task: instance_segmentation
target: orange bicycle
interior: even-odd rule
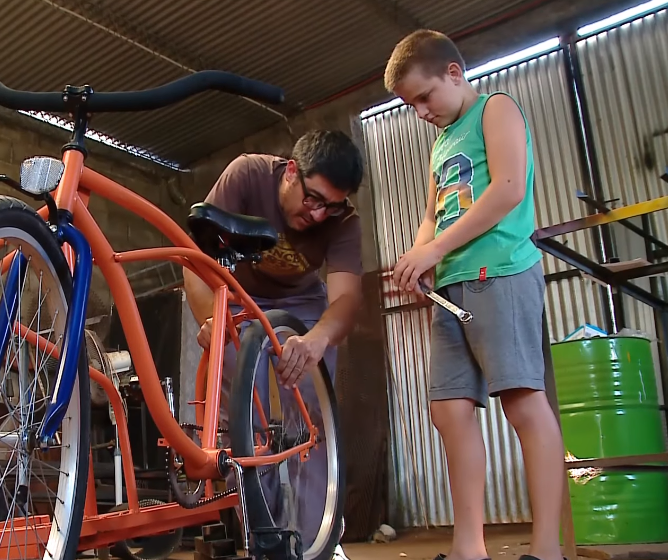
[[[330,560],[341,531],[344,482],[336,405],[331,381],[323,362],[307,374],[298,388],[289,391],[270,381],[268,390],[258,390],[260,376],[273,375],[262,356],[275,360],[286,337],[307,332],[303,324],[283,311],[263,312],[232,276],[235,265],[242,261],[256,261],[278,241],[276,231],[263,219],[231,214],[204,203],[193,205],[188,221],[191,236],[152,203],[84,165],[86,154],[84,140],[91,115],[97,112],[143,111],[164,107],[211,88],[266,103],[281,103],[282,92],[272,86],[224,72],[206,70],[153,89],[134,92],[95,93],[89,86],[68,86],[61,92],[23,92],[0,85],[0,105],[11,109],[69,114],[75,123],[71,137],[62,150],[62,159],[38,156],[23,161],[19,181],[3,175],[0,180],[45,204],[36,211],[14,197],[0,197],[0,520],[0,555],[15,559],[73,560],[79,550],[98,548],[124,540],[217,521],[223,508],[238,507],[246,556]],[[123,264],[147,260],[171,261],[192,270],[213,290],[212,343],[198,367],[194,399],[196,425],[180,426],[160,382],[133,294]],[[144,400],[168,451],[168,468],[176,502],[145,507],[138,500],[126,418],[119,392],[109,377],[89,366],[83,336],[92,267],[97,266],[107,281],[120,318]],[[127,505],[122,511],[98,512],[90,447],[90,378],[104,388],[116,419]],[[90,196],[98,195],[129,210],[157,228],[174,246],[115,252],[88,210]],[[231,383],[228,428],[219,427],[224,349],[231,342],[237,350],[237,373]],[[326,480],[319,488],[288,489],[315,457],[325,466]],[[215,491],[213,481],[231,480],[232,487]],[[309,511],[299,510],[307,493],[311,497]],[[285,410],[278,401],[288,400],[294,407]]]

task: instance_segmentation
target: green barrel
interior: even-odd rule
[[[567,452],[579,459],[660,453],[666,451],[650,342],[646,339],[634,337],[608,337],[565,342],[551,345],[564,441]],[[662,472],[602,471],[595,469],[570,471],[569,483],[576,540],[577,544],[630,544],[668,541],[668,474]]]

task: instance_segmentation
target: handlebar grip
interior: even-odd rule
[[[0,105],[7,108],[15,110],[32,111],[40,112],[40,111],[56,113],[65,111],[65,105],[62,98],[62,94],[57,92],[29,92],[14,90],[5,86],[0,83]]]
[[[120,92],[95,92],[88,99],[87,108],[91,113],[100,112],[123,112],[146,111],[165,107],[207,90],[216,90],[270,104],[279,104],[283,102],[284,96],[282,89],[259,81],[247,78],[228,72],[212,71],[200,71],[158,87],[145,90]],[[54,112],[63,112],[68,109],[59,92],[30,92],[14,90],[0,83],[0,105],[15,110]]]

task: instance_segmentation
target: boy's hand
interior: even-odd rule
[[[438,248],[433,241],[423,245],[414,247],[408,252],[401,256],[394,270],[393,279],[394,283],[402,290],[410,292],[414,291],[417,285],[417,281],[423,274],[436,266],[441,260],[443,256]]]

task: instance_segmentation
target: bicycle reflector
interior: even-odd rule
[[[21,189],[33,195],[40,195],[51,192],[57,188],[65,168],[64,164],[59,160],[54,158],[42,156],[38,156],[24,160],[20,169],[20,181]]]

